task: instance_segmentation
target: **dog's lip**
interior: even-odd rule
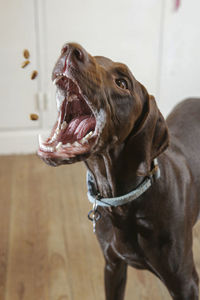
[[[54,85],[56,85],[59,80],[63,78],[71,79],[75,83],[78,85],[75,79],[70,75],[69,71],[66,70],[65,72],[53,72],[52,75],[52,80]]]
[[[62,74],[64,73],[60,73],[56,75],[53,79],[53,84],[56,85],[60,79],[64,78],[62,77],[68,77]]]
[[[76,86],[78,87],[80,94],[81,92],[78,82],[75,80],[74,76],[72,76],[70,71],[67,68],[65,71],[61,72],[62,71],[58,72],[53,72],[52,75],[52,80],[54,85],[58,85],[59,80],[63,78],[69,79],[73,81]]]

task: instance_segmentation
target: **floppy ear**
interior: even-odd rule
[[[150,172],[152,160],[160,154],[168,147],[169,141],[169,137],[167,125],[165,120],[158,108],[154,97],[148,94],[145,88],[141,84],[140,86],[141,89],[139,95],[141,99],[143,106],[143,110],[140,117],[135,123],[133,130],[128,139],[127,144],[131,143],[136,157],[135,158],[138,162],[137,174],[145,176]]]

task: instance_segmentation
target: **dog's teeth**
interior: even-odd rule
[[[64,144],[63,147],[66,148],[73,146],[69,143],[66,144]]]
[[[44,141],[42,138],[41,134],[38,135],[39,146],[41,147],[43,145]]]
[[[88,143],[87,139],[83,138],[82,138],[80,142],[80,143],[84,145],[86,143]]]
[[[66,129],[67,125],[67,123],[68,122],[64,121],[61,126],[62,131],[63,130]]]
[[[58,135],[58,134],[59,133],[55,132],[51,139],[51,141],[55,141],[57,139]]]
[[[62,142],[59,142],[56,147],[56,150],[59,150],[62,146]]]
[[[58,128],[57,128],[54,133],[54,134],[51,139],[51,141],[55,141],[58,137],[58,134],[62,131]]]
[[[56,92],[56,100],[57,110],[59,111],[62,105],[64,100],[65,100],[65,94],[59,89],[57,89]]]
[[[57,134],[55,132],[51,139],[51,141],[55,141],[57,137]]]
[[[90,131],[85,137],[84,135],[84,139],[88,140],[93,134],[93,131]]]
[[[72,146],[79,147],[80,145],[76,140],[72,145]]]
[[[55,148],[53,147],[48,146],[47,148],[46,146],[47,150],[47,151],[52,152],[56,151],[55,150]]]
[[[43,151],[48,152],[54,152],[55,150],[55,148],[54,147],[46,146],[42,144],[41,145],[40,147]]]
[[[79,100],[78,99],[77,95],[73,94],[69,96],[68,101],[69,102],[71,102],[75,100]]]
[[[56,134],[58,135],[61,131],[58,127],[56,130]]]

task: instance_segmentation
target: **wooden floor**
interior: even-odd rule
[[[86,197],[85,168],[82,163],[54,168],[45,165],[37,156],[6,156],[0,157],[0,300],[104,300],[103,279],[103,271],[104,261],[95,236],[92,231],[92,225],[87,218],[88,211],[91,207]],[[148,272],[135,270],[130,267],[125,300],[170,299],[168,293],[160,281]],[[199,275],[200,275],[200,223],[194,230],[194,246],[195,258]]]

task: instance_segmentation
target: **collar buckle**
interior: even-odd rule
[[[154,174],[150,173],[147,177],[148,177],[151,183],[152,186],[155,180],[155,178]]]

